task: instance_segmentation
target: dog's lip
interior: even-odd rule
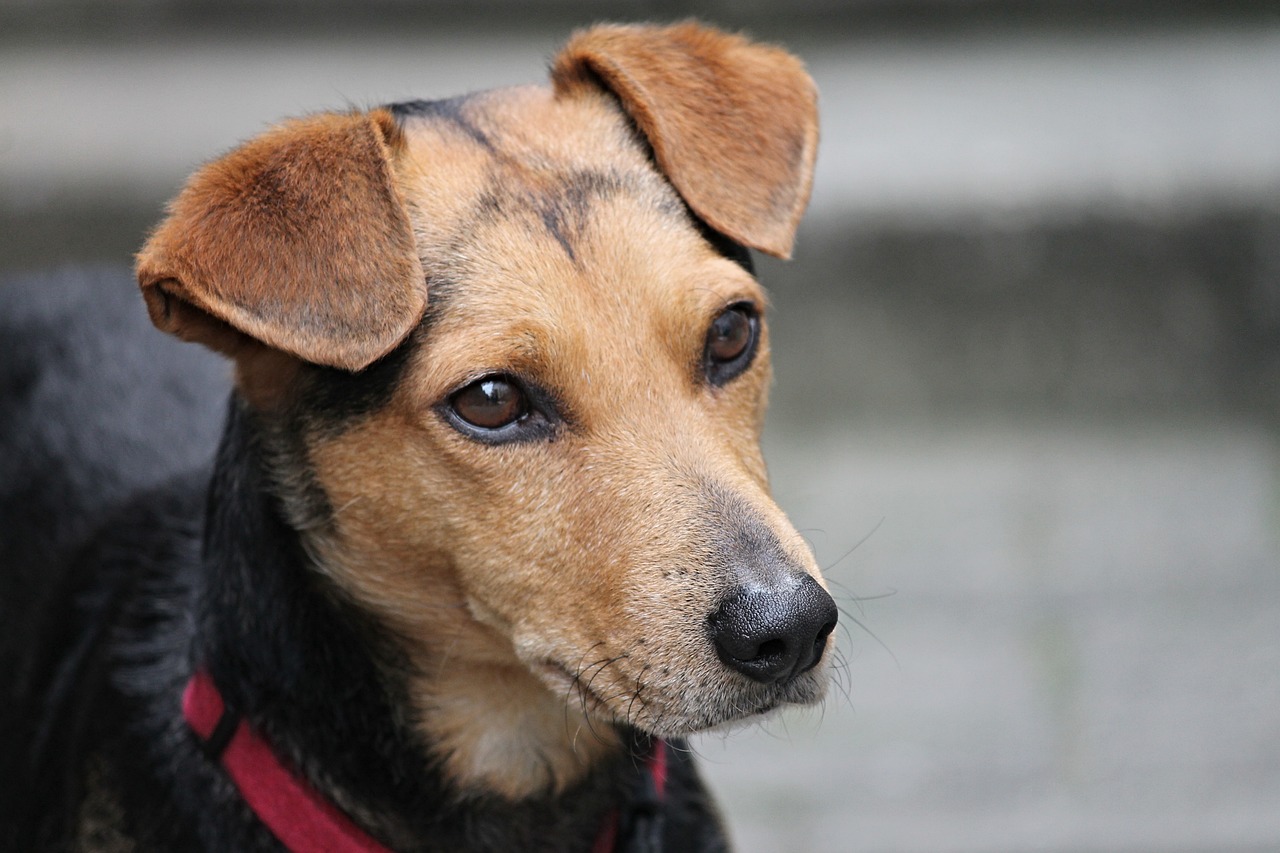
[[[596,711],[608,711],[609,707],[602,697],[597,693],[579,676],[575,676],[568,667],[552,659],[545,659],[532,668],[545,679],[544,680],[559,688],[563,688],[570,693],[576,692],[590,706],[583,709],[589,712]]]
[[[721,706],[723,717],[717,714],[714,719],[690,720],[686,709],[666,707],[659,695],[651,694],[646,697],[645,704],[649,712],[659,720],[673,721],[684,720],[684,724],[669,728],[659,725],[648,732],[653,735],[665,737],[684,737],[695,734],[733,728],[768,715],[786,706],[811,704],[821,698],[797,684],[809,678],[809,673],[780,689],[776,686],[749,697],[737,696],[734,701]],[[575,677],[569,667],[551,658],[546,658],[531,667],[549,686],[562,691],[567,697],[576,693],[582,699],[584,712],[650,730],[643,722],[622,718],[590,684],[590,679],[584,679],[581,674]]]

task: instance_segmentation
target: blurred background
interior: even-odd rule
[[[1200,0],[738,0],[553,0],[375,0],[356,4],[322,0],[0,0],[0,272],[127,263],[163,204],[195,166],[285,115],[543,80],[547,61],[572,27],[600,19],[670,19],[693,15],[786,45],[804,57],[821,89],[824,127],[814,202],[793,262],[759,264],[772,293],[777,379],[766,442],[777,496],[812,542],[843,608],[838,687],[823,707],[696,742],[742,851],[1000,851],[1278,851],[1280,840],[1280,3]]]

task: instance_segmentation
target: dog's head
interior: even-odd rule
[[[809,549],[770,498],[759,443],[770,372],[765,297],[740,246],[786,257],[809,192],[817,136],[814,87],[797,60],[779,50],[686,23],[675,27],[598,27],[576,35],[554,61],[551,88],[519,88],[356,113],[318,115],[279,126],[206,167],[191,180],[138,257],[139,281],[158,327],[226,352],[236,360],[239,389],[274,437],[280,495],[321,571],[387,629],[413,665],[413,712],[454,780],[514,797],[568,782],[616,742],[617,725],[677,737],[822,696],[835,613]]]

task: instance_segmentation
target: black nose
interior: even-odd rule
[[[838,613],[834,602],[812,577],[805,575],[801,581],[781,587],[740,586],[729,595],[710,619],[711,630],[718,654],[724,663],[754,680],[763,683],[773,683],[793,678],[817,665],[824,652],[827,638],[836,625]]]

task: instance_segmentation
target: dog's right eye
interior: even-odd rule
[[[502,444],[553,438],[561,421],[555,400],[544,391],[511,376],[503,374],[491,374],[472,381],[451,394],[435,408],[453,428],[469,438],[488,444]]]
[[[529,407],[525,394],[518,386],[504,377],[496,376],[479,379],[454,393],[449,399],[449,405],[453,413],[468,425],[481,430],[498,430],[515,423],[528,415]]]

